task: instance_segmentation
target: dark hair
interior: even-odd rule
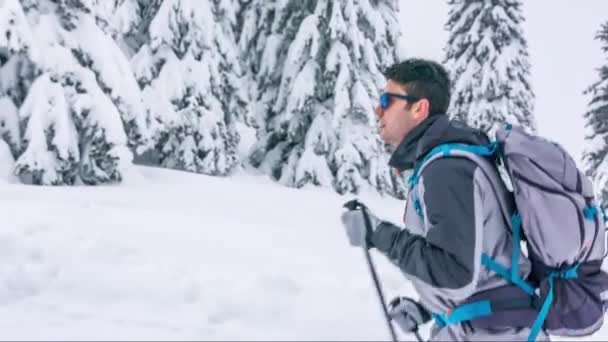
[[[451,96],[449,75],[445,68],[438,63],[429,60],[413,58],[389,66],[384,72],[385,77],[400,84],[409,95],[419,98],[420,99],[425,98],[430,102],[429,115],[440,114],[445,114],[448,108]]]

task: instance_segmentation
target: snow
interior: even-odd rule
[[[2,0],[0,3],[0,26],[4,32],[0,36],[0,47],[5,47],[11,52],[22,51],[30,48],[32,37],[31,31],[27,29],[27,20],[18,0]]]
[[[274,108],[275,111],[280,111],[290,104],[286,102],[293,103],[291,96],[295,85],[291,83],[294,78],[298,81],[298,85],[307,87],[303,91],[308,94],[315,85],[314,78],[306,73],[311,73],[316,69],[314,64],[312,64],[315,55],[312,51],[312,47],[319,39],[316,21],[316,16],[310,15],[304,19],[300,25],[296,36],[291,44],[285,61],[282,67],[283,71],[281,75],[281,84]],[[293,109],[286,109],[285,111],[288,115],[292,115]],[[305,75],[301,77],[297,77],[300,72]]]
[[[277,65],[277,60],[282,37],[277,34],[272,34],[265,38],[263,55],[260,62],[261,64],[259,74],[262,75],[272,73]]]
[[[171,102],[172,99],[179,98],[185,92],[187,84],[184,76],[188,76],[182,73],[182,67],[178,58],[169,48],[165,48],[160,51],[165,60],[163,66],[156,79],[152,80],[151,84],[143,89],[143,95],[144,99],[150,108],[154,118],[168,126],[178,125],[179,119]],[[144,81],[150,81],[151,73],[151,66],[157,63],[155,58],[149,55],[149,50],[145,45],[133,62],[137,64],[137,70],[143,72],[142,76]]]
[[[339,127],[339,123],[349,114],[352,103],[348,85],[352,82],[348,66],[352,64],[346,47],[341,41],[337,41],[332,44],[325,61],[325,72],[331,74],[336,74],[333,89],[333,93],[334,113],[332,123],[332,127]],[[356,100],[358,98],[354,97],[352,98]]]
[[[331,39],[341,40],[343,33],[347,30],[342,11],[340,7],[341,6],[340,2],[334,1],[332,4],[331,16],[328,27],[329,35]]]
[[[60,84],[51,81],[48,74],[43,74],[34,81],[26,98],[19,111],[19,115],[22,120],[27,120],[27,126],[23,135],[24,140],[27,146],[17,160],[17,164],[36,170],[44,171],[44,185],[59,181],[58,171],[66,168],[66,161],[71,157],[78,161],[79,157],[78,148],[78,134],[69,110],[69,106],[63,89]],[[48,141],[47,133],[51,127],[54,131],[52,141]]]
[[[142,182],[133,185],[98,187],[38,187],[11,185],[1,187],[0,212],[3,222],[0,240],[0,314],[3,339],[142,339],[146,340],[281,339],[386,339],[387,333],[361,251],[350,248],[339,221],[342,204],[349,199],[323,189],[294,189],[283,187],[262,176],[241,175],[228,179],[139,166]],[[373,253],[388,295],[408,292],[410,287],[390,264]],[[371,194],[362,198],[376,211],[397,220],[403,208],[400,202]]]
[[[352,108],[357,111],[367,114],[367,119],[366,124],[369,124],[373,129],[376,125],[376,115],[374,110],[369,110],[374,108],[374,102],[370,97],[360,81],[356,81],[353,85],[351,90],[352,94],[353,104]]]
[[[294,76],[294,80],[289,85],[285,85],[281,88],[286,90],[288,95],[286,99],[287,102],[282,119],[287,121],[304,113],[309,114],[304,110],[307,106],[307,103],[315,96],[316,76],[319,68],[315,60],[311,59],[305,63],[301,70]],[[293,68],[293,65],[286,63],[285,66]]]
[[[256,132],[254,128],[250,127],[245,124],[241,122],[235,123],[236,129],[240,137],[238,148],[237,147],[239,159],[246,163],[251,150],[251,148],[254,144],[256,140]]]
[[[109,94],[117,103],[117,107],[126,123],[136,119],[138,127],[146,127],[145,120],[146,120],[145,111],[140,89],[138,85],[133,71],[128,60],[111,37],[103,33],[95,23],[93,17],[83,17],[80,21],[78,29],[72,31],[73,35],[71,38],[74,44],[72,48],[76,48],[84,52],[91,61],[91,68],[95,73],[100,84],[104,87],[110,88],[111,93]],[[103,45],[103,49],[98,48]],[[147,133],[145,130],[141,133]]]
[[[15,150],[19,150],[21,147],[20,133],[19,124],[18,109],[10,98],[5,96],[5,97],[0,96],[0,141],[3,137],[7,143],[13,145]]]
[[[140,23],[141,19],[137,6],[137,2],[135,1],[123,0],[118,6],[115,10],[113,17],[111,21],[111,26],[120,33],[125,34],[135,29],[136,26]],[[110,2],[102,2],[106,4],[106,5]]]
[[[19,181],[13,173],[14,167],[14,159],[9,146],[3,139],[0,139],[0,184],[9,183],[16,183]]]
[[[359,2],[359,10],[363,20],[368,22],[369,26],[373,29],[375,34],[373,38],[379,42],[386,41],[386,34],[392,30],[387,29],[387,18],[381,15],[386,13],[381,13],[376,9],[372,5],[369,0],[363,0]],[[380,7],[378,3],[374,5]],[[366,38],[372,38],[371,36]]]
[[[12,56],[11,58],[6,61],[4,65],[0,66],[0,78],[2,81],[0,84],[0,92],[4,94],[18,82],[18,65],[19,57]]]

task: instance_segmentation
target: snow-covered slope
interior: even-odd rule
[[[139,167],[142,178],[130,185],[101,187],[40,187],[10,184],[0,186],[0,340],[51,340],[130,339],[146,340],[277,339],[387,339],[388,335],[362,252],[349,246],[339,221],[342,204],[350,198],[320,189],[293,189],[280,186],[261,176],[242,175],[227,179],[152,168]],[[388,297],[412,290],[400,275],[380,255],[375,255]],[[398,223],[402,204],[393,199],[371,195],[361,197],[379,214]]]

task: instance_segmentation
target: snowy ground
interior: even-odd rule
[[[141,177],[126,185],[113,187],[40,187],[0,184],[0,339],[8,340],[388,340],[388,334],[362,252],[349,247],[339,221],[342,203],[349,199],[321,189],[294,190],[272,183],[261,176],[243,175],[225,179],[138,166]],[[388,298],[400,293],[415,296],[401,275],[381,255],[373,254]],[[380,216],[398,223],[402,210],[402,202],[369,194],[361,198]]]
[[[136,339],[140,340],[211,339],[344,339],[386,339],[386,330],[361,250],[349,248],[339,221],[342,203],[348,199],[320,189],[296,190],[282,187],[260,177],[246,176],[224,179],[151,168],[140,167],[143,178],[128,185],[117,187],[36,187],[20,185],[0,185],[0,214],[2,225],[0,236],[0,339]],[[410,290],[399,274],[376,255],[387,292],[393,294]],[[371,197],[370,206],[398,219],[402,207],[398,201]]]

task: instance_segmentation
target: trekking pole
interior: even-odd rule
[[[393,342],[397,342],[398,341],[393,327],[391,323],[391,319],[388,312],[385,302],[384,296],[376,271],[375,267],[371,258],[368,247],[366,241],[366,245],[362,247],[367,261],[368,267],[372,277],[384,314],[390,333]],[[364,218],[367,230],[371,232],[371,223],[367,212],[367,208],[361,203],[356,199],[348,202],[343,205],[349,210],[355,210],[361,207]],[[418,331],[416,335],[419,340],[422,341],[419,337]]]
[[[416,337],[419,342],[426,342],[421,336],[418,330],[415,330],[414,333]]]

